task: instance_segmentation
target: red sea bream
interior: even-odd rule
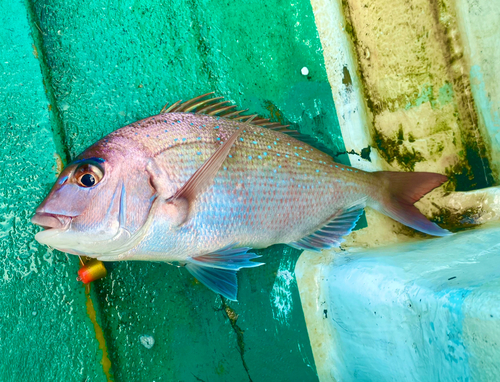
[[[332,158],[318,149],[296,138],[298,134],[278,124],[253,116],[243,116],[225,103],[202,96],[184,103],[177,103],[161,114],[133,123],[111,133],[87,149],[63,170],[50,193],[36,211],[32,221],[45,228],[35,236],[39,242],[71,254],[88,256],[105,261],[138,260],[173,262],[185,266],[195,277],[217,293],[234,300],[237,295],[236,273],[239,269],[259,265],[250,249],[267,247],[277,243],[284,243],[300,249],[319,250],[338,246],[344,236],[351,231],[366,205],[372,207],[408,226],[431,235],[442,236],[450,233],[424,217],[413,204],[425,194],[447,180],[445,176],[433,173],[366,172],[334,162]]]

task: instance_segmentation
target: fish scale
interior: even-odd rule
[[[255,116],[242,115],[216,98],[208,98],[204,95],[183,103],[177,102],[160,114],[131,124],[113,132],[87,149],[63,170],[50,193],[39,207],[32,221],[46,228],[36,236],[37,240],[66,252],[106,260],[148,260],[174,262],[183,265],[199,280],[210,288],[228,298],[236,299],[237,284],[236,273],[239,269],[262,265],[252,260],[257,257],[248,250],[283,243],[300,249],[319,250],[340,245],[344,236],[351,231],[366,205],[370,206],[406,225],[431,235],[442,236],[450,233],[425,218],[413,204],[425,194],[447,180],[445,176],[433,173],[366,172],[337,163],[308,138],[283,126]]]

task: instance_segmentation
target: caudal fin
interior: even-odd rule
[[[382,188],[377,190],[377,196],[372,196],[375,203],[374,207],[381,212],[401,223],[412,228],[430,235],[439,236],[444,236],[452,234],[449,231],[442,228],[427,219],[414,205],[420,198],[435,188],[447,181],[447,177],[441,174],[425,172],[408,173],[402,172],[394,172],[381,171],[372,174],[377,177]]]

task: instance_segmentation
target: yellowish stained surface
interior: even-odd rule
[[[92,299],[90,294],[91,284],[86,284],[85,289],[86,303],[87,313],[94,327],[96,338],[99,344],[99,348],[102,352],[101,364],[105,375],[108,382],[112,382],[113,380],[111,370],[112,365],[108,355],[108,352],[105,339],[104,334],[102,329],[97,321],[97,314],[93,304]]]

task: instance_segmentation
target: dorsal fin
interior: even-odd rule
[[[230,105],[230,101],[224,101],[223,97],[212,97],[215,92],[210,92],[184,102],[178,101],[170,106],[166,105],[162,108],[160,114],[184,112],[214,116],[218,116],[224,118],[253,124],[254,125],[286,133],[291,132],[299,134],[297,131],[287,129],[288,125],[283,125],[276,122],[272,122],[267,119],[260,117],[256,114],[250,115],[240,115],[249,110],[237,110],[235,105]]]
[[[335,153],[316,139],[310,136],[302,134],[296,130],[287,129],[291,125],[283,125],[278,122],[273,122],[268,119],[260,117],[256,114],[248,115],[241,115],[249,110],[237,110],[235,105],[228,105],[231,101],[224,101],[223,97],[213,97],[214,92],[210,92],[183,102],[180,100],[169,106],[166,104],[162,109],[160,114],[173,113],[190,113],[217,116],[224,118],[247,123],[282,133],[288,135],[313,147],[331,156]]]

